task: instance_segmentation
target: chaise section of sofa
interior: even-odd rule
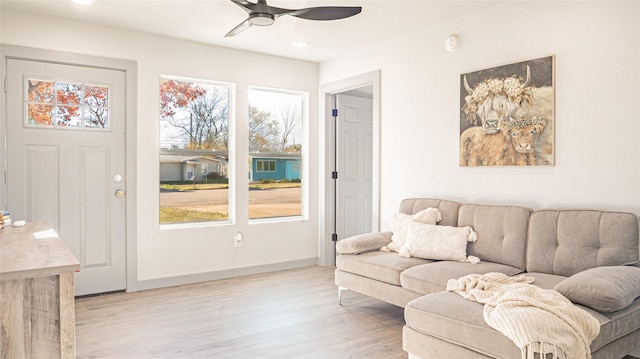
[[[594,359],[609,359],[622,358],[636,348],[640,341],[640,270],[637,266],[640,258],[640,223],[637,215],[630,213],[587,210],[547,209],[534,212],[530,217],[527,243],[526,266],[526,276],[535,278],[533,285],[546,289],[556,289],[594,317],[600,324],[600,333],[591,343],[590,350]],[[406,324],[403,331],[403,346],[412,358],[521,358],[521,350],[504,335],[489,326],[483,319],[483,305],[463,298],[455,293],[443,291],[423,296],[408,303],[405,308]]]

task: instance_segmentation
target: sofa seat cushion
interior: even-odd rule
[[[428,294],[446,290],[446,284],[449,279],[456,279],[469,274],[485,274],[491,272],[500,272],[510,276],[521,273],[522,269],[502,264],[483,261],[477,264],[473,264],[464,262],[446,261],[438,261],[430,263],[412,267],[404,271],[400,276],[400,283],[403,288],[422,294]]]
[[[395,285],[400,285],[400,274],[407,269],[415,266],[433,262],[432,260],[416,258],[404,258],[399,256],[394,252],[377,252],[369,252],[356,255],[341,255],[336,258],[336,268],[340,270]]]
[[[407,326],[419,332],[430,335],[493,357],[506,358],[519,358],[521,354],[516,345],[505,336],[485,323],[483,316],[483,305],[475,302],[466,300],[457,294],[450,292],[437,292],[416,299],[408,303],[405,308],[405,319]],[[640,325],[640,298],[624,309],[613,313],[603,314],[583,306],[577,305],[592,315],[599,321],[601,326],[600,333],[593,341],[591,345],[591,351],[595,352],[615,340],[635,331]],[[555,278],[539,276],[540,281],[550,285],[561,277]],[[530,272],[525,275],[530,276]]]

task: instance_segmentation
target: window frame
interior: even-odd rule
[[[227,127],[227,158],[228,202],[227,207],[228,215],[226,220],[212,221],[190,222],[159,223],[160,230],[166,230],[190,228],[215,227],[234,225],[237,223],[236,191],[237,187],[235,162],[236,152],[235,148],[236,144],[236,99],[237,93],[236,84],[222,81],[172,75],[160,74],[158,78],[158,96],[160,96],[160,85],[162,80],[170,80],[195,83],[201,83],[211,85],[227,87],[228,92],[227,103],[228,122]],[[162,128],[161,130],[160,100],[158,103],[158,138],[160,140]],[[159,144],[158,148],[160,156],[163,149]],[[160,202],[158,208],[158,216],[160,211]],[[158,176],[161,172],[159,168]],[[160,186],[160,179],[158,183]]]
[[[309,124],[310,117],[309,112],[310,99],[309,101],[309,92],[304,91],[249,85],[247,91],[248,96],[247,98],[248,112],[251,105],[250,94],[252,90],[262,91],[300,96],[301,104],[300,112],[301,120],[300,126],[302,150],[300,151],[299,164],[299,168],[301,191],[301,195],[300,202],[301,210],[299,215],[272,217],[248,218],[249,224],[285,222],[308,220],[309,216],[309,166],[308,162],[310,145]],[[247,201],[247,213],[250,208],[250,203]],[[247,121],[251,121],[248,116]],[[249,136],[249,132],[245,135]]]

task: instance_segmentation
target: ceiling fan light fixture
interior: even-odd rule
[[[250,15],[249,21],[252,25],[261,26],[267,26],[271,25],[275,22],[275,18],[274,15],[266,13],[254,13]]]

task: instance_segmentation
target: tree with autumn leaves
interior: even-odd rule
[[[48,126],[53,125],[54,101],[54,82],[46,81],[28,80],[28,93],[28,120],[30,124],[36,124]]]
[[[98,128],[108,128],[108,111],[109,103],[108,98],[109,88],[105,86],[92,86],[79,83],[28,79],[28,123],[47,126],[93,127]]]
[[[212,87],[207,89],[195,83],[164,79],[160,82],[160,112],[161,118],[178,131],[188,140],[188,149],[212,150],[216,151],[228,149],[228,95],[222,87]]]
[[[228,93],[226,88],[221,86],[206,86],[191,82],[163,79],[160,85],[160,115],[165,124],[178,131],[179,135],[187,145],[187,149],[194,149],[218,151],[224,151],[228,149]],[[300,126],[301,118],[299,109],[294,106],[284,108],[276,120],[271,113],[261,110],[253,105],[249,107],[249,152],[301,152],[301,144],[296,144],[294,136],[295,132]]]

